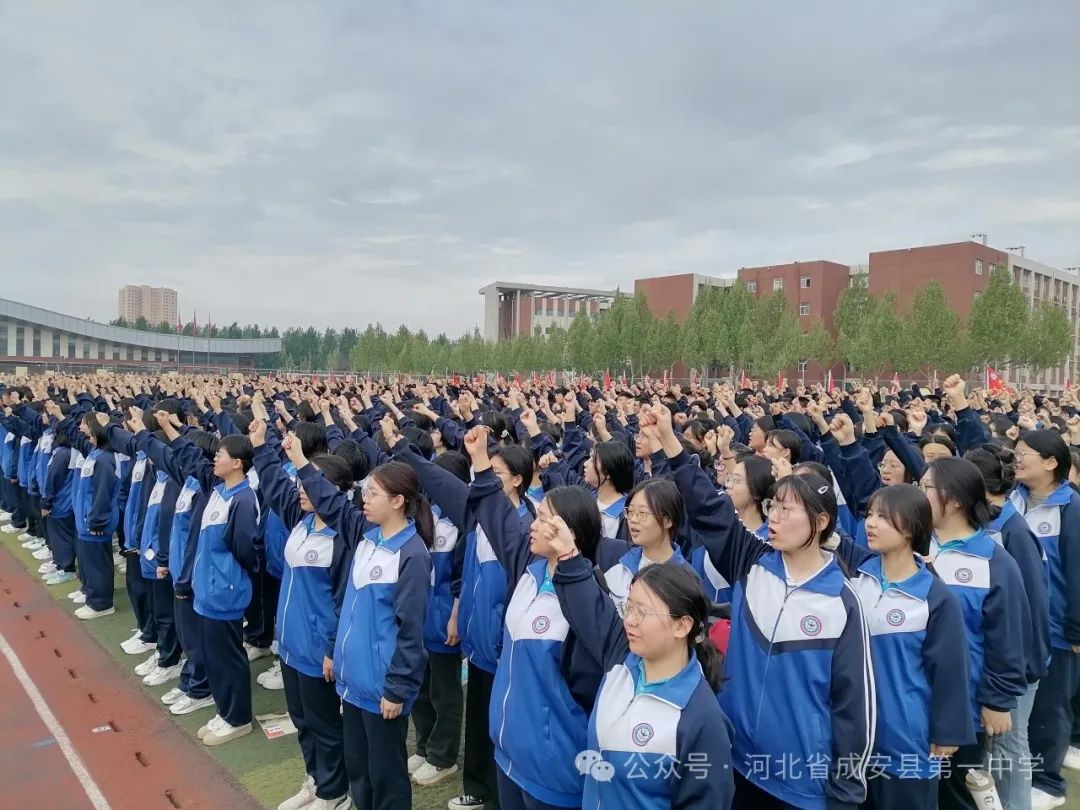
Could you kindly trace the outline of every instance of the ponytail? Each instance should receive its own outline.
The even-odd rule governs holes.
[[[417,533],[423,540],[429,550],[433,547],[435,534],[434,525],[434,519],[431,505],[424,496],[418,494],[414,500],[407,502],[406,507],[406,515],[414,520]]]
[[[421,494],[418,477],[413,469],[403,462],[393,461],[380,465],[371,475],[390,496],[402,496],[404,503],[404,512],[406,517],[414,521],[416,531],[430,550],[434,543],[434,523],[431,506],[425,497]]]

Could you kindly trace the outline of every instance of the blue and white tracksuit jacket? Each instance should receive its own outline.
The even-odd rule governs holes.
[[[195,612],[206,618],[225,621],[240,620],[252,596],[251,574],[259,570],[256,549],[259,527],[259,510],[256,495],[246,478],[229,489],[222,482],[215,485],[209,495],[202,517],[192,581]]]
[[[402,714],[409,713],[422,685],[427,658],[423,642],[423,627],[429,594],[431,570],[430,553],[412,521],[394,536],[383,538],[380,527],[368,528],[361,512],[310,463],[298,471],[298,478],[317,513],[349,545],[355,544],[332,658],[337,691],[343,700],[369,713],[381,714],[380,703],[383,698],[402,705]]]
[[[644,548],[640,546],[633,546],[621,558],[617,564],[604,571],[604,578],[609,590],[610,596],[617,606],[621,606],[627,600],[632,582],[640,569],[654,563],[644,556]],[[673,547],[673,554],[667,562],[673,564],[689,566],[678,547]]]
[[[82,462],[74,492],[74,507],[78,537],[85,542],[101,542],[110,543],[119,521],[119,481],[113,453],[95,447]]]
[[[460,654],[460,645],[453,646],[446,644],[446,630],[453,608],[454,561],[460,534],[453,522],[443,516],[439,507],[435,506],[432,511],[435,522],[435,538],[431,553],[432,566],[431,583],[431,593],[424,625],[424,644],[429,653]]]
[[[732,765],[743,777],[776,798],[799,807],[822,810],[830,803],[857,804],[866,800],[866,764],[873,748],[876,723],[876,697],[867,623],[859,599],[834,556],[829,555],[817,573],[802,583],[790,582],[782,555],[744,528],[729,497],[719,495],[704,473],[684,451],[669,460],[674,480],[683,494],[691,526],[699,533],[718,571],[734,584],[731,605],[732,626],[725,666],[727,679],[719,699],[734,728]]]
[[[1025,635],[1030,627],[1030,618],[1024,588],[1017,565],[1010,554],[981,529],[968,538],[943,544],[933,543],[931,550],[935,572],[960,600],[967,636],[971,709],[976,729],[982,730],[980,706],[1000,711],[1011,711],[1027,689]]]
[[[609,598],[600,587],[587,560],[578,556],[559,562],[553,579],[560,606],[576,637],[607,668],[588,722],[587,747],[574,758],[577,770],[585,775],[582,807],[591,810],[606,808],[642,808],[660,810],[670,808],[729,808],[734,790],[731,762],[730,726],[693,653],[682,671],[660,684],[645,684],[641,659],[631,653],[623,627]]]
[[[869,629],[875,677],[878,717],[875,741],[875,765],[891,777],[929,779],[940,775],[940,762],[929,759],[930,744],[961,747],[974,744],[976,737],[970,712],[968,663],[964,656],[956,654],[968,644],[959,600],[917,557],[918,572],[906,580],[884,585],[881,557],[866,551],[853,585],[860,598]]]
[[[1038,507],[1027,510],[1028,490],[1022,485],[1018,485],[1010,497],[1011,502],[1022,515],[1042,546],[1047,559],[1050,632],[1051,646],[1056,649],[1069,650],[1075,645],[1080,645],[1080,496],[1065,482]]]

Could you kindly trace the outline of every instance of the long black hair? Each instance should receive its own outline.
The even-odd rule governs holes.
[[[764,522],[767,518],[763,504],[772,494],[776,483],[771,462],[759,456],[751,455],[738,462],[744,466],[746,485],[754,504]]]
[[[693,625],[686,639],[689,652],[696,655],[706,680],[715,693],[719,690],[723,680],[723,664],[721,656],[708,638],[708,624],[711,605],[699,578],[689,567],[684,565],[665,564],[648,566],[639,570],[632,582],[646,585],[666,607],[673,618],[689,617]]]
[[[434,545],[434,519],[430,505],[425,497],[421,494],[419,480],[414,470],[403,462],[391,461],[381,465],[374,470],[372,476],[386,492],[391,497],[399,495],[404,498],[404,514],[415,522],[416,531],[429,549]]]
[[[927,472],[932,473],[935,491],[941,505],[951,500],[957,502],[961,507],[969,525],[977,530],[983,528],[991,521],[989,505],[986,496],[986,487],[979,469],[970,461],[963,458],[943,457],[934,460],[927,465]]]
[[[662,528],[664,519],[672,525],[666,530],[669,540],[674,544],[684,515],[683,499],[674,481],[664,478],[647,479],[640,483],[631,491],[626,500],[627,507],[631,504],[635,496],[640,493],[643,497],[648,509]]]
[[[1023,442],[1032,450],[1039,454],[1042,459],[1047,460],[1053,458],[1058,463],[1053,473],[1055,483],[1060,483],[1068,478],[1071,467],[1071,457],[1067,444],[1058,432],[1051,430],[1034,430],[1023,434],[1018,438],[1017,443]]]
[[[832,483],[813,473],[805,475],[790,475],[777,482],[774,495],[775,500],[790,494],[803,506],[809,519],[811,534],[803,544],[803,548],[816,541],[819,546],[829,540],[835,530],[837,510],[837,503]],[[817,527],[819,518],[823,515],[828,517],[826,525],[819,531]]]
[[[998,496],[1008,495],[1015,483],[1015,455],[1012,450],[1002,446],[993,444],[986,444],[969,450],[965,453],[964,458],[972,462],[982,475],[988,494]]]
[[[595,497],[586,488],[576,485],[555,487],[546,493],[544,501],[554,513],[563,519],[574,536],[576,545],[581,555],[596,565],[596,554],[602,530],[601,518]]]
[[[927,497],[919,488],[904,484],[887,486],[876,490],[867,503],[867,512],[876,511],[881,517],[898,531],[910,539],[914,551],[921,555],[928,555],[933,527],[933,518],[931,506]]]
[[[520,499],[526,500],[526,493],[532,481],[534,470],[534,460],[532,454],[522,446],[510,444],[498,447],[491,452],[491,456],[501,458],[512,476],[520,476],[521,484],[514,489]]]
[[[624,442],[613,440],[597,443],[594,447],[591,461],[599,477],[606,477],[620,494],[626,495],[634,487],[634,457]]]

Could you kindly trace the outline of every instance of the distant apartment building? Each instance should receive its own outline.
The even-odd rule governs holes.
[[[539,328],[540,334],[549,334],[552,327],[559,326],[567,329],[580,310],[595,315],[608,309],[622,293],[614,291],[546,286],[501,282],[494,282],[478,291],[485,299],[484,339],[495,341],[511,339],[519,335],[534,335]]]
[[[118,317],[132,324],[142,316],[152,327],[162,323],[176,324],[178,319],[177,293],[174,289],[144,285],[125,285],[118,292]]]

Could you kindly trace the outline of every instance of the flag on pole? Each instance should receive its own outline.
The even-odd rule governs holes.
[[[690,381],[692,387],[696,387],[698,383],[699,376],[696,370],[691,370]]]
[[[533,371],[533,385],[539,385],[541,381],[541,377],[539,371]]]
[[[460,379],[458,373],[453,373],[451,380],[452,384],[456,387],[460,385],[459,381]]]
[[[752,382],[744,370],[741,373],[740,381],[739,385],[741,389],[748,389],[752,388]]]
[[[778,372],[777,381],[777,388],[781,391],[783,391],[785,387],[784,384],[784,380],[782,372]]]
[[[547,383],[549,387],[555,387],[555,374],[554,370],[549,370],[547,376]]]
[[[627,386],[627,378],[625,373],[623,373],[620,377],[620,386],[624,388]]]
[[[1004,389],[1004,383],[999,373],[991,367],[986,366],[986,388],[992,393],[997,393]]]
[[[520,386],[522,381],[521,376],[519,372],[515,372],[514,375],[514,381],[516,385]]]
[[[891,395],[897,395],[900,393],[901,389],[900,379],[899,378],[898,373],[894,373],[891,384]]]
[[[663,379],[663,388],[668,389],[670,384],[669,371],[665,368]]]
[[[177,334],[181,334],[183,331],[183,325],[178,315],[178,319],[176,325],[176,330]]]
[[[610,390],[612,387],[612,381],[610,371],[609,369],[605,370],[604,377],[604,386],[605,390]]]
[[[827,371],[825,386],[827,392],[832,393],[835,389],[833,378],[833,373],[831,368]]]

